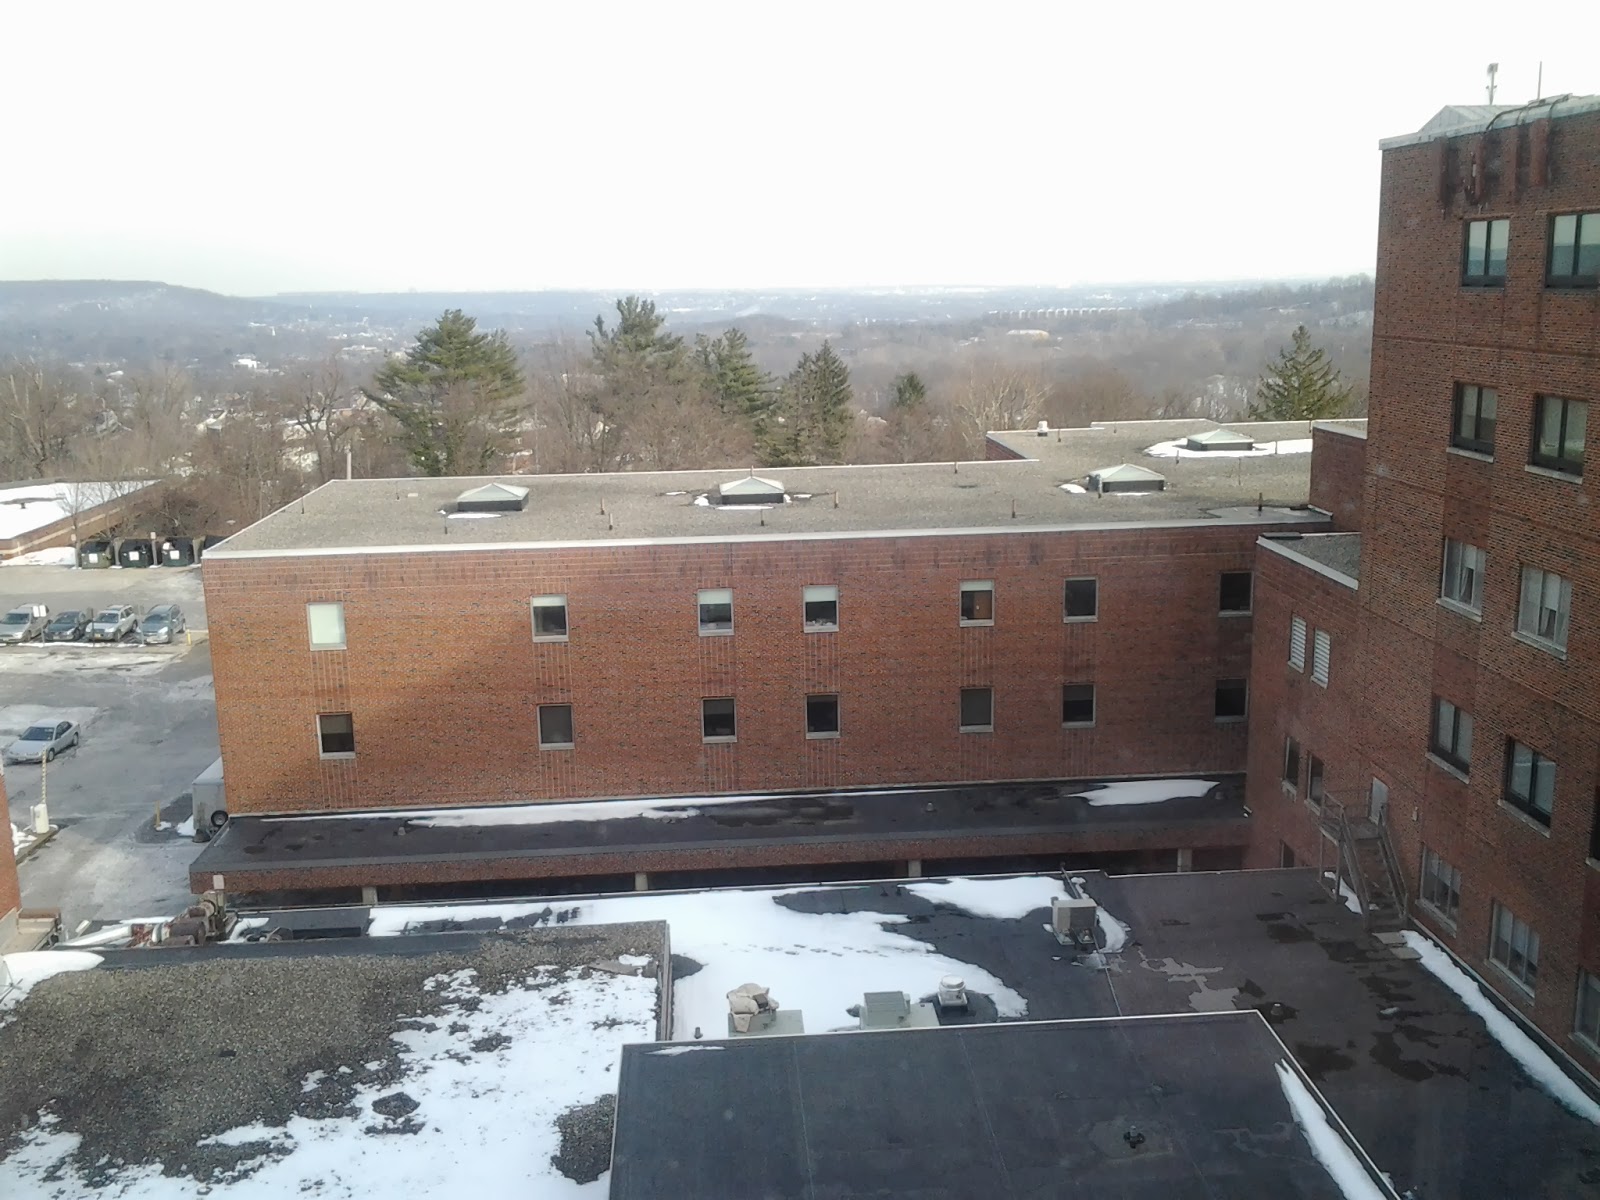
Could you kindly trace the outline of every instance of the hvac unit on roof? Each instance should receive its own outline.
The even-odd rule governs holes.
[[[1095,932],[1098,920],[1098,904],[1091,898],[1084,896],[1063,895],[1052,897],[1051,914],[1051,930],[1062,944],[1071,944],[1088,951],[1096,950]]]

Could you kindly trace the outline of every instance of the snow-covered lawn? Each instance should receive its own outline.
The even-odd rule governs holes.
[[[1002,1019],[1025,1018],[1028,1002],[1010,986],[981,967],[946,956],[915,937],[905,915],[875,912],[802,913],[778,903],[780,896],[826,890],[808,887],[722,891],[703,894],[646,894],[586,900],[375,908],[368,933],[388,937],[435,921],[512,920],[552,909],[567,913],[566,925],[659,920],[669,923],[672,952],[695,960],[703,969],[675,979],[673,1039],[690,1039],[698,1027],[706,1037],[726,1036],[727,992],[749,981],[766,986],[784,1009],[801,1009],[807,1033],[856,1027],[846,1008],[860,1004],[866,991],[903,991],[914,1001],[934,993],[942,975],[961,976],[970,990],[991,996]],[[1035,878],[905,884],[914,893],[988,916],[1018,916],[1048,904],[1049,890],[1060,893],[1060,884]]]
[[[550,1161],[561,1143],[555,1120],[563,1112],[614,1093],[621,1046],[654,1038],[655,979],[540,967],[523,985],[498,992],[480,988],[470,968],[433,977],[425,985],[448,1001],[442,1011],[394,1032],[404,1073],[399,1082],[357,1089],[354,1116],[317,1119],[295,1116],[282,1126],[243,1126],[209,1139],[202,1144],[258,1147],[260,1152],[198,1191],[194,1178],[165,1176],[153,1165],[121,1169],[107,1195],[122,1200],[177,1200],[203,1194],[230,1200],[271,1200],[308,1195],[330,1200],[388,1197],[605,1197],[606,1177],[582,1186],[562,1175]],[[45,1119],[4,1161],[7,1200],[52,1200],[92,1194],[70,1161],[80,1139]],[[48,952],[36,958],[70,958],[67,952]]]
[[[0,566],[56,566],[71,567],[77,564],[77,552],[72,546],[65,546],[35,551],[11,557],[0,562]]]

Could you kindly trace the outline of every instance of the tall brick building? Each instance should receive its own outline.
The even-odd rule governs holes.
[[[1341,867],[1356,889],[1419,920],[1590,1072],[1600,1065],[1600,475],[1586,460],[1586,429],[1600,384],[1600,97],[1505,108],[1448,108],[1416,134],[1384,141],[1370,422],[1364,440],[1349,437],[1346,460],[1359,463],[1359,506],[1351,467],[1313,486],[1313,496],[1344,493],[1361,532],[1275,542],[1259,556],[1248,798],[1257,822],[1255,866],[1293,860]]]

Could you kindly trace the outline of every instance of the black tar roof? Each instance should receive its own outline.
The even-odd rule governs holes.
[[[1029,1197],[1066,1195],[1131,1200],[1231,1196],[1337,1198],[1344,1194],[1299,1134],[1276,1068],[1290,1057],[1264,1021],[1254,1012],[973,1027],[702,1042],[681,1053],[664,1053],[660,1045],[630,1045],[623,1049],[610,1195],[615,1200],[691,1195],[699,1200],[749,1200],[760,1197]]]

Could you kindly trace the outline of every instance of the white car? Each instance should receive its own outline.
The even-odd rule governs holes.
[[[87,639],[91,641],[116,642],[133,633],[138,623],[137,615],[131,606],[122,605],[100,610],[88,626]]]
[[[74,721],[39,722],[32,725],[17,739],[4,749],[3,755],[5,764],[52,761],[59,753],[80,744],[81,730]]]

